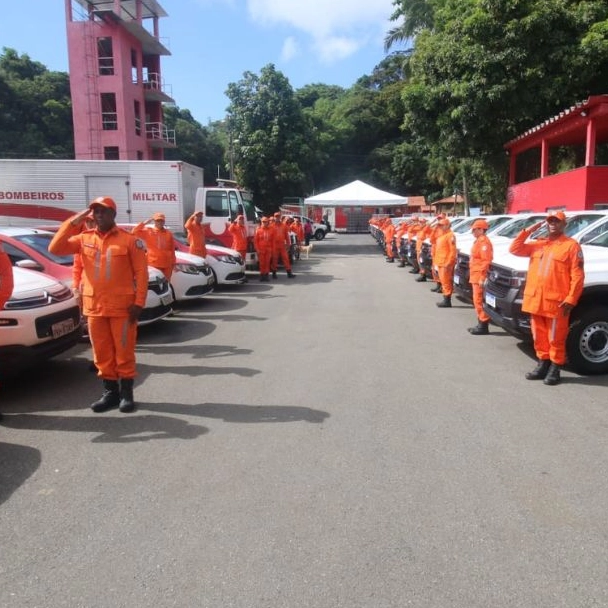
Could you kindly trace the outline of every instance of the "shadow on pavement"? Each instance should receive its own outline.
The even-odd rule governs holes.
[[[39,450],[31,447],[20,445],[0,442],[0,504],[6,501],[12,494],[16,490],[37,470],[41,462],[41,454]]]

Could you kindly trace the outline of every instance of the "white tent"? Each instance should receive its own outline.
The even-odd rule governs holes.
[[[309,197],[304,200],[304,205],[320,205],[326,207],[363,206],[399,206],[407,204],[408,198],[380,190],[359,180],[355,181],[330,191]]]

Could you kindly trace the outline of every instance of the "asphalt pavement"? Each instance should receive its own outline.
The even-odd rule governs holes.
[[[489,336],[472,336],[465,330],[476,323],[473,308],[456,300],[452,309],[436,309],[440,297],[395,264],[387,264],[371,236],[331,234],[295,265],[296,278],[260,283],[252,272],[248,284],[220,291],[177,309],[174,316],[139,332],[135,414],[93,414],[86,406],[100,394],[100,382],[88,369],[90,354],[87,344],[0,386],[0,408],[5,414],[0,431],[0,605],[4,608],[404,608],[604,608],[608,606],[608,377],[581,377],[565,371],[562,384],[553,388],[523,378],[535,364],[530,348],[493,326]]]

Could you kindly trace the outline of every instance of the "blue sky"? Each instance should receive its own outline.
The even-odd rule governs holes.
[[[246,70],[258,74],[262,67],[271,63],[286,76],[294,90],[312,82],[350,87],[361,75],[368,74],[384,57],[383,42],[386,31],[396,24],[388,21],[393,9],[391,0],[246,0],[158,0],[169,16],[159,20],[160,37],[173,54],[162,59],[164,83],[170,87],[177,106],[190,110],[195,119],[204,124],[224,117],[228,101],[224,94],[229,83],[239,81]],[[64,0],[28,0],[24,2],[11,2],[10,9],[5,8],[0,21],[0,47],[12,48],[47,66],[51,70],[68,71]]]

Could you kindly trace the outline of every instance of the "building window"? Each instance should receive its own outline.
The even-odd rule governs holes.
[[[119,147],[117,146],[107,146],[109,147],[104,147],[104,159],[107,160],[119,160]]]
[[[102,93],[101,96],[102,126],[103,130],[117,130],[118,127],[117,122],[116,97],[114,93]]]
[[[137,160],[142,160],[144,159],[144,155],[142,151],[138,150],[137,153]]]
[[[137,136],[141,135],[141,112],[140,103],[138,100],[134,100],[134,108],[135,128],[135,132]]]
[[[113,54],[112,37],[99,37],[97,41],[98,63],[99,75],[114,75],[114,65]]]
[[[137,58],[137,53],[135,49],[131,49],[131,63],[132,83],[137,85],[138,81]]]

